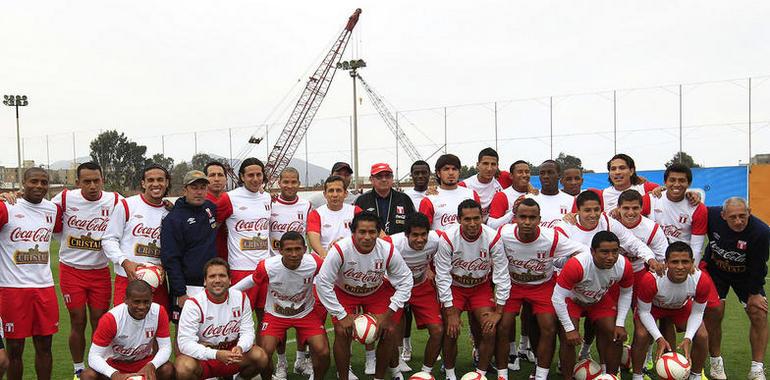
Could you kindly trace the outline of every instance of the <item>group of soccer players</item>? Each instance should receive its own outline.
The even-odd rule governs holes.
[[[765,380],[763,360],[767,338],[767,303],[764,292],[770,236],[767,225],[752,215],[744,199],[730,197],[722,207],[704,207],[701,194],[690,190],[692,171],[679,163],[667,167],[662,187],[637,176],[633,158],[618,153],[608,161],[610,187],[582,190],[582,171],[548,160],[539,165],[540,190],[530,184],[530,163],[520,160],[501,172],[498,153],[488,147],[478,154],[476,175],[460,180],[460,159],[449,153],[437,158],[432,176],[429,164],[419,160],[410,167],[414,186],[401,192],[394,188],[393,170],[385,162],[371,165],[372,190],[358,196],[347,191],[353,172],[348,163],[336,162],[320,196],[305,201],[298,196],[299,172],[291,167],[280,173],[278,194],[264,190],[264,164],[256,158],[245,159],[238,169],[239,187],[225,192],[225,166],[215,161],[183,176],[183,196],[172,204],[165,199],[171,182],[167,169],[153,164],[143,171],[140,193],[126,198],[104,190],[102,167],[90,162],[77,167],[78,189],[63,191],[48,202],[48,174],[40,167],[25,171],[22,192],[0,195],[0,315],[7,345],[0,352],[0,371],[7,371],[9,379],[22,379],[25,337],[33,337],[37,378],[51,378],[51,338],[58,330],[58,308],[49,259],[51,238],[60,233],[59,284],[70,318],[69,345],[75,377],[123,379],[140,373],[148,379],[201,379],[232,376],[286,379],[287,330],[296,330],[295,372],[319,379],[326,377],[333,353],[338,379],[358,378],[350,365],[355,316],[368,312],[377,322],[377,340],[366,348],[366,374],[378,379],[403,378],[411,356],[411,324],[428,331],[421,371],[454,379],[463,312],[467,315],[476,372],[503,380],[526,359],[536,364],[529,378],[546,380],[556,355],[562,375],[569,379],[578,356],[588,358],[594,341],[604,372],[617,374],[624,344],[630,334],[633,379],[642,379],[646,362],[668,350],[680,349],[692,363],[691,380],[701,377],[708,358],[710,378],[727,379],[721,355],[721,323],[728,289],[732,288],[749,316],[752,357],[749,379]],[[325,325],[330,314],[335,339],[330,346]],[[94,329],[90,349],[86,356],[86,324]],[[633,314],[633,334],[624,329],[629,311]],[[160,283],[141,280],[157,272]],[[517,319],[520,325],[519,343],[515,342]],[[114,282],[110,277],[109,262],[115,270]],[[685,333],[677,346],[676,331]]]

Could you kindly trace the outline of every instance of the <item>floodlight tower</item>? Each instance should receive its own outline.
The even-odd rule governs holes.
[[[366,67],[366,63],[362,58],[357,60],[344,61],[337,63],[337,69],[340,69],[348,71],[353,80],[353,147],[354,155],[353,159],[354,163],[354,176],[356,189],[359,193],[361,190],[361,185],[358,179],[359,173],[358,144],[357,121],[357,76],[358,78],[357,69]]]
[[[20,138],[19,115],[19,107],[28,106],[28,99],[26,95],[4,95],[3,104],[11,107],[15,107],[16,115],[16,126],[17,154],[18,165],[17,170],[17,176],[18,188],[21,189],[22,173],[21,147]]]

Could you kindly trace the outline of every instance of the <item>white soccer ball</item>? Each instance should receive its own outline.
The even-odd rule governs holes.
[[[371,344],[376,340],[378,331],[377,330],[377,323],[374,317],[368,314],[361,314],[355,318],[354,323],[354,339],[363,344]]]
[[[430,373],[426,372],[417,372],[412,375],[407,379],[410,380],[435,380],[435,379]]]
[[[624,345],[622,349],[621,359],[620,366],[623,369],[631,369],[632,367],[632,362],[631,347],[628,345]]]
[[[473,371],[473,372],[466,373],[466,374],[462,376],[460,380],[487,380],[487,378],[483,375],[477,372]]]
[[[153,290],[157,289],[161,283],[162,275],[162,268],[154,265],[139,266],[136,271],[136,275],[137,279],[142,280],[149,284]]]
[[[690,373],[691,364],[690,363],[685,356],[675,352],[664,353],[656,362],[655,367],[659,379],[664,380],[686,380]]]
[[[602,374],[594,378],[594,380],[618,380],[618,377],[614,375],[610,374]]]
[[[575,366],[573,372],[573,377],[577,380],[593,380],[602,374],[602,368],[600,364],[596,362],[589,358],[579,361]]]

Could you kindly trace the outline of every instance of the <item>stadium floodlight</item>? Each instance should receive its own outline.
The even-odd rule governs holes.
[[[357,102],[356,87],[357,69],[367,67],[365,62],[363,59],[353,60],[347,61],[342,61],[337,64],[337,68],[343,70],[350,71],[350,75],[353,80],[353,146],[354,155],[353,159],[354,171],[354,177],[356,188],[360,193],[361,188],[361,184],[359,180],[358,149],[358,135],[357,126],[358,122],[357,117]]]
[[[17,174],[17,178],[18,188],[21,189],[22,168],[20,135],[19,118],[19,107],[28,106],[29,103],[26,95],[4,95],[3,104],[10,107],[15,107],[16,115],[16,123],[17,157],[18,161]]]

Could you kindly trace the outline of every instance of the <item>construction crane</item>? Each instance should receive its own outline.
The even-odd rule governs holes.
[[[336,64],[340,61],[361,13],[360,7],[350,16],[346,25],[314,73],[309,79],[282,131],[269,154],[265,168],[265,178],[269,188],[276,182],[281,171],[287,167],[306,134],[308,128],[320,106],[327,92],[336,72]],[[255,139],[253,143],[261,142]]]
[[[373,104],[387,126],[396,138],[408,155],[412,162],[423,159],[419,152],[409,138],[407,137],[402,128],[398,128],[397,120],[388,108],[383,99],[361,76],[359,73],[357,76]]]

